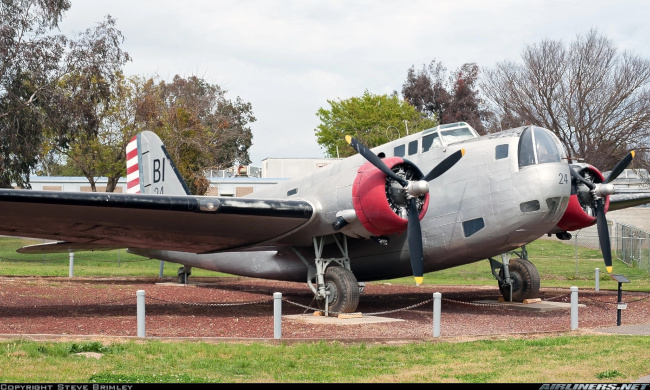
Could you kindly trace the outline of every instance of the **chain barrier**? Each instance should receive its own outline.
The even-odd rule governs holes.
[[[407,310],[420,306],[433,301],[433,298],[427,300],[420,303],[414,304],[401,309],[397,309],[386,311],[381,312],[367,313],[363,315],[371,316],[384,314],[393,313],[400,311]]]
[[[110,301],[98,303],[97,305],[104,305],[113,304],[117,303],[124,302],[135,299],[137,297],[127,297],[129,298],[124,298]]]
[[[550,301],[556,301],[554,300],[566,297],[570,297],[570,294],[563,294],[561,295],[557,295],[553,297],[546,298],[543,300]]]
[[[257,304],[262,303],[266,303],[274,300],[273,298],[269,298],[257,301],[243,302],[219,303],[200,303],[194,302],[172,301],[158,298],[154,297],[146,297],[147,299],[151,299],[157,301],[174,304],[177,304],[193,306],[205,306],[209,307],[226,306],[240,306]]]
[[[493,307],[508,308],[510,307],[506,306],[499,304],[490,303],[486,303],[468,302],[455,300],[444,298],[442,298],[442,301],[445,301],[460,304],[471,306],[478,306]]]

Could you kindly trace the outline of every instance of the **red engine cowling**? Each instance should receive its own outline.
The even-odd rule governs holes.
[[[407,200],[401,185],[388,177],[369,162],[360,167],[352,188],[353,205],[358,219],[365,229],[375,236],[389,235],[407,230],[408,221],[406,216]],[[420,170],[412,163],[399,157],[393,157],[382,160],[388,167],[399,175],[403,176],[407,180],[420,180],[423,176]],[[426,213],[429,202],[429,194],[427,193],[418,198],[419,219],[421,220]]]
[[[563,231],[575,231],[596,224],[597,221],[595,208],[593,204],[593,199],[586,184],[580,183],[573,179],[571,194],[567,208],[563,216],[556,226]],[[601,172],[594,167],[588,164],[581,164],[572,166],[581,175],[595,184],[603,183],[605,179]],[[604,209],[606,213],[609,206],[609,196],[604,196]]]

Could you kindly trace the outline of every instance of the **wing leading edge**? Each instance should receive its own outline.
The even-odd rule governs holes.
[[[303,200],[267,199],[156,195],[41,191],[0,189],[0,235],[21,236],[64,241],[74,247],[105,249],[110,247],[119,248],[154,248],[197,253],[202,253],[249,247],[262,243],[267,243],[298,229],[312,218],[314,211],[312,204]]]

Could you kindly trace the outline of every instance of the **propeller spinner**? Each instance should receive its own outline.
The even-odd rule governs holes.
[[[612,273],[613,268],[612,265],[611,246],[610,239],[604,207],[603,197],[614,194],[615,190],[611,182],[617,178],[631,162],[636,152],[632,151],[622,159],[613,169],[603,183],[596,184],[582,176],[569,166],[571,175],[578,181],[589,187],[589,191],[596,210],[597,228],[600,245],[606,267],[608,273]]]
[[[368,161],[391,179],[400,184],[408,201],[407,218],[407,236],[409,248],[411,265],[416,284],[420,285],[423,281],[423,249],[421,229],[418,212],[417,198],[420,196],[429,192],[429,187],[428,182],[440,176],[456,164],[461,159],[466,150],[461,149],[453,153],[442,161],[420,180],[408,180],[392,171],[382,160],[364,145],[354,138],[348,135],[344,138],[352,147]]]

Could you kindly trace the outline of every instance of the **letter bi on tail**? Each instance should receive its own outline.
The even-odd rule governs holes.
[[[142,193],[147,194],[191,195],[188,187],[175,166],[160,138],[154,133],[150,131],[143,131],[135,136],[128,144],[126,150],[127,184],[126,192],[132,194]]]

